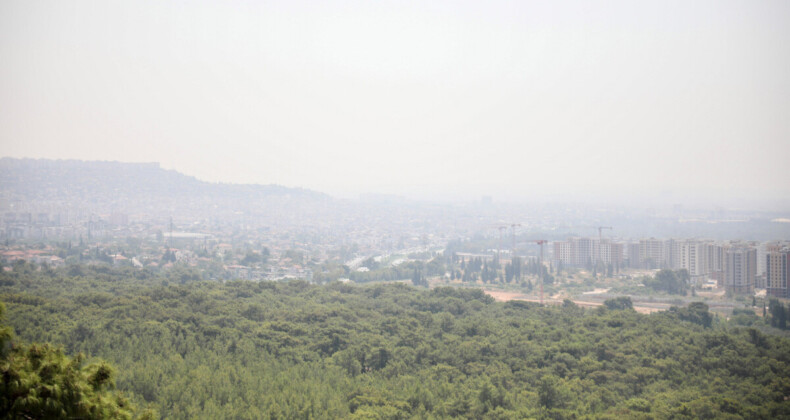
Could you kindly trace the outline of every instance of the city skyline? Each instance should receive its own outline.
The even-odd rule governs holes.
[[[169,419],[362,418],[790,418],[790,64],[790,1],[489,0],[376,1],[362,0],[153,0],[121,1],[0,0],[0,382],[0,417]]]

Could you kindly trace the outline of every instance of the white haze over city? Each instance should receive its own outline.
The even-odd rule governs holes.
[[[206,181],[271,184],[302,187],[344,196],[373,192],[434,199],[477,199],[482,195],[522,200],[538,197],[659,197],[675,203],[698,196],[727,206],[742,196],[767,207],[786,206],[790,191],[790,1],[568,1],[557,2],[501,1],[329,2],[307,1],[133,1],[5,1],[0,4],[0,156],[155,162]]]

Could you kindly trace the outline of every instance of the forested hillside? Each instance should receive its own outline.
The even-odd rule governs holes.
[[[13,272],[0,273],[0,293],[7,307],[7,321],[22,340],[62,345],[68,355],[80,352],[107,360],[117,369],[117,387],[138,406],[155,408],[163,418],[522,418],[790,418],[790,340],[754,329],[736,327],[711,317],[703,303],[652,315],[637,314],[625,298],[595,310],[584,310],[569,302],[561,307],[543,307],[521,302],[497,303],[479,290],[443,288],[428,291],[401,285],[342,285],[315,286],[307,283],[198,282],[174,284],[143,271],[83,267],[57,271],[37,271],[18,265]]]

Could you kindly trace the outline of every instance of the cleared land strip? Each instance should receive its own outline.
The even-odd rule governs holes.
[[[485,293],[491,296],[498,301],[505,301],[516,300],[539,303],[540,299],[533,296],[523,294],[516,292],[483,289]],[[634,308],[637,312],[644,313],[651,313],[669,309],[671,305],[662,303],[658,303],[634,302]],[[574,299],[569,299],[578,305],[585,307],[596,307],[604,304],[599,301],[582,300]],[[544,304],[558,305],[562,303],[564,299],[544,298]]]

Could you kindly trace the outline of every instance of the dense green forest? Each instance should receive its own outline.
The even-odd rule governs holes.
[[[337,283],[317,287],[304,282],[203,282],[188,276],[162,278],[145,271],[100,266],[45,270],[19,264],[12,271],[0,273],[0,297],[7,307],[6,320],[20,340],[61,346],[66,354],[101,358],[114,366],[116,387],[137,407],[154,409],[164,418],[348,418],[371,419],[428,418],[790,418],[790,341],[764,328],[741,327],[712,316],[702,302],[649,316],[634,312],[628,298],[618,298],[595,310],[585,310],[568,301],[563,306],[547,307],[521,302],[498,303],[478,289],[451,288],[421,289],[399,284],[357,286]]]
[[[108,418],[145,420],[156,418],[156,413],[150,409],[135,413],[135,409],[122,394],[114,392],[113,368],[104,361],[100,361],[84,366],[84,355],[80,354],[72,358],[64,355],[62,349],[45,344],[28,344],[13,341],[13,333],[9,327],[0,325],[0,418],[41,419],[59,418],[104,419]],[[5,307],[0,301],[0,321],[4,317]]]

